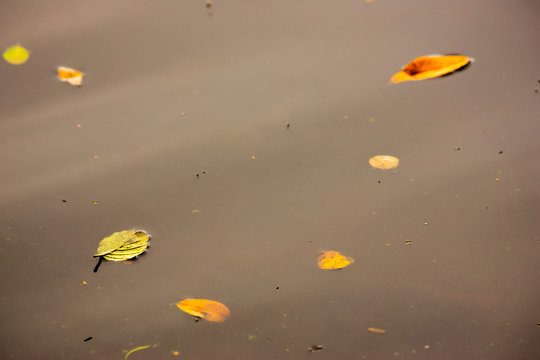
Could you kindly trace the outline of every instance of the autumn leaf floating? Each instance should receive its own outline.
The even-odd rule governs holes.
[[[346,267],[354,262],[354,259],[343,255],[337,251],[326,251],[321,254],[318,258],[318,264],[319,268],[327,270],[336,269],[340,269]]]
[[[7,49],[3,52],[3,58],[9,63],[13,65],[19,65],[23,64],[28,60],[30,53],[29,51],[19,44],[12,46]]]
[[[94,270],[96,272],[103,258],[110,261],[123,261],[131,259],[143,253],[147,249],[150,236],[142,230],[124,230],[126,231],[116,232],[100,241],[97,252],[93,257],[99,257],[100,261]]]
[[[81,86],[82,84],[83,73],[80,71],[70,68],[62,66],[58,66],[57,70],[57,74],[60,81],[66,82],[73,86]]]
[[[397,83],[405,81],[420,80],[435,78],[451,73],[459,69],[464,67],[470,63],[472,59],[468,57],[460,55],[431,55],[417,58],[407,65],[399,72],[393,75],[391,79],[391,83]]]
[[[378,155],[369,159],[369,164],[373,167],[379,169],[385,170],[395,168],[399,165],[399,159],[396,157],[389,155]]]
[[[187,313],[195,317],[200,318],[207,321],[214,322],[224,322],[228,318],[230,314],[230,310],[223,304],[219,302],[211,300],[203,299],[186,299],[181,301],[176,304],[178,308]]]

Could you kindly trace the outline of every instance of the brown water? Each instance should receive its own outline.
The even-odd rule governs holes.
[[[132,353],[128,359],[532,359],[540,356],[539,190],[538,144],[540,105],[540,2],[531,0],[431,1],[215,1],[210,9],[201,1],[35,1],[0,3],[0,48],[19,42],[32,51],[30,61],[19,67],[0,62],[0,159],[2,167],[0,194],[1,307],[0,350],[1,359],[123,359],[123,350],[157,343],[157,347]],[[466,70],[441,79],[389,85],[390,76],[415,57],[435,53],[461,53],[476,59]],[[149,253],[131,264],[106,262],[93,274],[97,244],[106,235],[128,228],[146,229],[153,237]],[[232,316],[224,323],[195,322],[173,304],[187,297],[215,299],[229,306]],[[322,271],[315,264],[320,250],[339,250],[357,261],[342,271]],[[59,64],[85,71],[84,86],[79,89],[57,82],[54,71]],[[388,153],[402,160],[397,170],[381,171],[369,168],[369,157]],[[368,327],[386,329],[385,335],[369,332]],[[313,353],[307,349],[318,344],[324,349]]]

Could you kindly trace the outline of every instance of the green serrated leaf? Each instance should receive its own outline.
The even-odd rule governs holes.
[[[117,232],[101,240],[96,253],[93,257],[101,257],[111,261],[121,261],[128,260],[143,253],[148,246],[148,241],[150,240],[150,236],[143,231],[137,230],[124,230],[126,231]]]

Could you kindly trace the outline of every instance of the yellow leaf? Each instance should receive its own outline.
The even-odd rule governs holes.
[[[146,349],[151,347],[151,345],[147,345],[143,346],[140,346],[135,348],[128,351],[123,351],[126,352],[124,359],[127,359],[129,355],[130,355],[134,352]],[[156,345],[152,346],[155,347],[155,346]]]
[[[186,299],[181,301],[176,304],[178,308],[187,313],[193,316],[198,317],[211,322],[224,322],[228,318],[230,314],[230,310],[223,304],[216,301],[204,299]]]
[[[57,71],[58,77],[60,81],[66,82],[74,86],[81,86],[82,84],[83,73],[80,71],[71,68],[60,66],[58,66]]]
[[[150,236],[143,231],[139,230],[124,230],[126,231],[116,232],[109,236],[101,240],[98,246],[97,252],[93,257],[103,257],[107,260],[116,261],[122,261],[130,259],[143,253],[148,246],[148,241],[150,240]]]
[[[372,167],[385,170],[386,169],[391,169],[397,167],[399,164],[399,159],[393,156],[389,155],[378,155],[369,159],[369,163]]]
[[[379,333],[381,334],[386,333],[386,330],[377,328],[373,328],[372,327],[368,328],[368,331],[375,333]]]
[[[324,269],[340,269],[345,267],[349,265],[354,262],[354,259],[345,256],[341,254],[337,251],[327,251],[323,253],[318,257],[318,264],[319,268]]]
[[[407,65],[399,72],[393,75],[391,79],[391,83],[397,83],[405,81],[429,79],[439,77],[455,71],[469,64],[473,59],[460,55],[431,55],[417,58]]]
[[[10,47],[4,51],[3,56],[6,61],[11,64],[15,65],[19,65],[23,64],[28,60],[30,53],[27,49],[18,44]]]

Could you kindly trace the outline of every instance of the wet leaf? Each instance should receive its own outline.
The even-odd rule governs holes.
[[[216,301],[204,299],[186,299],[181,301],[176,304],[178,308],[187,313],[193,316],[212,322],[224,322],[228,318],[230,314],[230,310],[223,304]]]
[[[387,169],[391,169],[397,167],[399,164],[399,159],[393,156],[389,155],[378,155],[369,159],[369,163],[372,167],[385,170]]]
[[[125,350],[126,354],[124,358],[125,359],[127,359],[129,355],[130,355],[134,352],[146,349],[152,347],[152,345],[144,345],[146,346],[141,346],[134,348],[130,350],[129,351]]]
[[[3,54],[4,59],[9,63],[13,65],[19,65],[23,64],[28,60],[30,53],[30,52],[19,44],[12,46],[5,50]]]
[[[391,83],[397,83],[405,81],[420,80],[439,77],[453,72],[469,64],[472,60],[471,58],[460,55],[431,55],[417,58],[407,65],[399,72],[393,75],[391,79]]]
[[[341,254],[337,251],[327,251],[323,253],[318,257],[318,264],[319,268],[324,269],[340,269],[345,267],[349,265],[354,262],[354,259],[348,257]]]
[[[377,333],[381,334],[386,333],[386,330],[377,328],[370,327],[369,329],[368,327],[368,331],[375,333]]]
[[[81,86],[82,84],[83,73],[80,71],[71,68],[60,66],[58,66],[57,71],[58,77],[60,81],[66,82],[73,86]]]
[[[124,261],[135,257],[143,253],[148,246],[148,241],[150,240],[150,236],[143,231],[139,230],[124,230],[126,231],[116,232],[100,241],[96,254],[93,257],[102,257],[107,260],[114,261]]]

